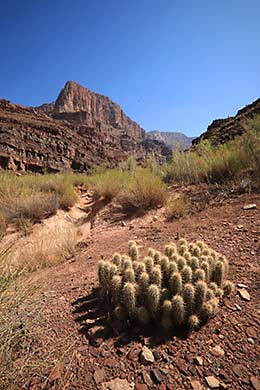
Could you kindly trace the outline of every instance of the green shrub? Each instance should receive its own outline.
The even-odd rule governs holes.
[[[126,212],[131,212],[137,210],[146,210],[158,207],[163,205],[166,199],[167,194],[165,185],[160,178],[155,176],[151,173],[145,169],[139,168],[135,173],[130,179],[125,186],[118,195],[117,200],[118,202]]]
[[[174,182],[182,184],[194,184],[202,182],[212,183],[221,182],[231,179],[240,179],[249,176],[255,181],[259,182],[260,178],[260,115],[246,120],[243,124],[246,130],[245,133],[223,144],[212,145],[208,140],[202,141],[191,149],[185,152],[177,148],[173,152],[173,156],[172,161],[163,167],[163,177],[166,182]]]
[[[142,325],[155,324],[160,323],[164,329],[169,330],[174,327],[186,326],[192,329],[198,327],[200,323],[215,315],[223,296],[232,293],[232,283],[226,279],[228,270],[228,262],[226,257],[211,249],[204,242],[189,243],[182,238],[177,245],[172,243],[166,246],[164,256],[150,248],[147,252],[154,257],[140,258],[137,247],[134,241],[129,241],[129,252],[131,257],[115,254],[111,261],[99,261],[98,272],[99,282],[103,292],[102,297],[107,296],[110,303],[111,314],[122,321],[130,320],[133,324],[138,322]],[[186,254],[186,259],[181,255]],[[204,270],[207,269],[207,276]]]
[[[109,200],[111,200],[118,195],[121,190],[126,186],[126,183],[129,179],[129,174],[120,170],[108,170],[105,172],[100,174],[94,175],[90,178],[90,186],[95,192],[98,197],[103,197]]]

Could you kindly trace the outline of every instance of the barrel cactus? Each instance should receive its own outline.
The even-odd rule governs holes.
[[[154,324],[169,332],[174,327],[187,327],[191,329],[197,329],[201,323],[205,322],[216,314],[223,297],[229,295],[233,289],[233,283],[227,279],[229,266],[227,258],[223,255],[217,252],[201,241],[190,243],[181,238],[178,244],[172,243],[165,245],[164,254],[152,248],[148,248],[148,256],[141,257],[136,241],[129,241],[129,248],[128,255],[115,253],[110,261],[100,261],[98,265],[98,277],[103,294],[100,294],[103,300],[105,295],[109,298],[111,313],[117,320],[125,322],[130,320],[132,324],[139,323],[143,326]]]

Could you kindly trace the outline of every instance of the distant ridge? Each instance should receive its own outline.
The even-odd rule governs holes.
[[[189,137],[184,134],[185,133],[179,132],[167,132],[156,130],[147,133],[147,137],[151,138],[150,139],[159,141],[164,142],[169,148],[174,149],[177,144],[180,145],[181,149],[186,149],[190,147],[195,137]]]
[[[194,145],[198,144],[203,139],[211,141],[213,144],[224,143],[230,140],[235,138],[237,136],[242,134],[246,131],[245,124],[247,118],[251,118],[255,115],[260,115],[260,98],[250,104],[239,110],[235,116],[222,119],[218,119],[213,121],[208,127],[206,131],[202,133],[199,137],[194,139],[192,143]]]

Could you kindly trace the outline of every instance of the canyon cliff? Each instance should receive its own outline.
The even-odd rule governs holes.
[[[162,162],[170,158],[172,152],[163,142],[147,139],[144,130],[135,122],[130,119],[122,110],[119,105],[111,101],[108,97],[94,93],[74,82],[68,81],[60,92],[55,102],[44,104],[38,107],[32,108],[10,103],[4,99],[0,100],[0,167],[4,169],[40,171],[44,169],[55,172],[68,170],[81,171],[86,171],[94,165],[106,162],[111,166],[115,166],[119,162],[126,159],[131,155],[135,155],[138,161],[142,161],[148,153],[154,153],[158,161]]]

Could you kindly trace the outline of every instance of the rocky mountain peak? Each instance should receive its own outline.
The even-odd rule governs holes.
[[[57,99],[55,102],[52,116],[57,119],[62,119],[71,120],[83,123],[87,126],[94,128],[101,125],[109,126],[124,131],[131,137],[138,139],[144,139],[145,133],[144,129],[126,115],[118,104],[114,103],[110,98],[93,92],[77,83],[73,81],[67,81],[59,94]]]

